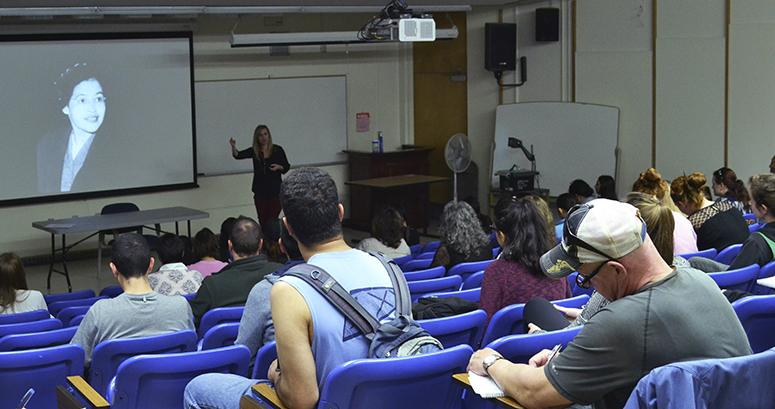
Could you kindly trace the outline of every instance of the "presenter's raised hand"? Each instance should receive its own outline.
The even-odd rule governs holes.
[[[236,146],[236,142],[234,138],[229,138],[229,143],[231,147],[232,153],[232,155],[236,157],[238,153],[237,147]]]

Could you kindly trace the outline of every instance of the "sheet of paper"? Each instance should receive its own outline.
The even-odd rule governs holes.
[[[473,390],[479,395],[484,398],[492,398],[501,397],[505,395],[502,389],[489,377],[481,376],[469,371],[468,374],[469,378],[469,382]]]

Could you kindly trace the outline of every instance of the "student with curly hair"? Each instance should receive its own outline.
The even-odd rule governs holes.
[[[650,168],[640,174],[639,178],[635,181],[632,188],[634,192],[639,192],[651,195],[655,197],[664,205],[672,211],[674,220],[675,227],[673,232],[674,254],[683,254],[697,252],[697,235],[691,223],[684,214],[680,211],[671,198],[670,189],[670,185],[655,168]]]
[[[678,207],[687,215],[697,234],[697,245],[700,250],[712,248],[721,250],[733,244],[742,243],[749,235],[748,228],[741,211],[728,202],[713,202],[707,199],[703,193],[703,189],[706,185],[706,176],[698,171],[689,175],[676,178],[671,185],[671,196]]]
[[[448,268],[463,262],[484,261],[492,258],[492,250],[489,236],[483,231],[476,213],[470,205],[461,201],[451,201],[445,205],[441,220],[441,245],[435,254],[431,266],[443,266]]]

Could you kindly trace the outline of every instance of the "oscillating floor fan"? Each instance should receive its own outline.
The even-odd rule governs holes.
[[[462,173],[469,167],[471,160],[471,145],[466,135],[462,133],[458,133],[454,135],[447,141],[444,153],[446,164],[453,173],[453,200],[458,201],[458,186],[457,179],[458,173]]]

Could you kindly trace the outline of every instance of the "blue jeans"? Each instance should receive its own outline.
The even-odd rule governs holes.
[[[246,378],[241,376],[230,374],[211,373],[198,376],[188,383],[184,392],[184,407],[187,409],[239,409],[239,401],[243,395],[252,395],[251,387],[261,381]]]

